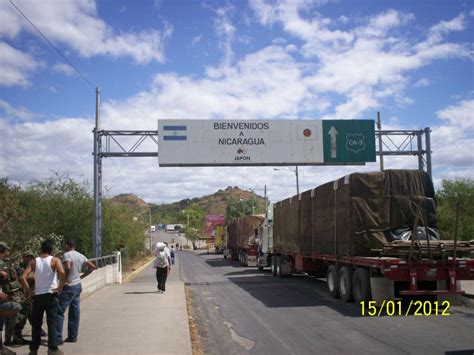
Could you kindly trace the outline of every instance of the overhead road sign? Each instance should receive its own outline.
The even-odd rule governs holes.
[[[256,166],[267,165],[323,165],[362,164],[366,161],[375,161],[375,141],[374,120],[332,120],[328,121],[316,120],[158,120],[158,160],[160,166],[243,166],[252,165]],[[325,155],[329,148],[329,157]]]
[[[376,162],[375,141],[375,131],[374,120],[323,120],[322,123],[324,135],[324,160],[326,164],[337,163],[355,163]]]

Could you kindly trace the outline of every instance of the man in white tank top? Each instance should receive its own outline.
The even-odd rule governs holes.
[[[64,354],[58,349],[55,331],[58,303],[57,296],[63,289],[65,282],[65,273],[60,260],[56,257],[51,256],[53,249],[53,241],[47,240],[41,244],[41,251],[39,256],[28,264],[21,277],[21,282],[27,296],[33,299],[32,317],[32,341],[30,345],[30,354],[37,354],[41,339],[41,328],[44,312],[46,312],[48,329],[48,354]],[[35,288],[33,293],[28,284],[27,277],[33,271],[35,280]]]

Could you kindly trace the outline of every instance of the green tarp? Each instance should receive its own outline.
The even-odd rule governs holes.
[[[355,173],[325,184],[301,194],[274,204],[273,246],[276,252],[309,254],[314,253],[367,256],[372,254],[371,249],[381,249],[384,243],[388,242],[385,236],[390,229],[412,228],[418,211],[419,215],[418,225],[436,226],[434,190],[431,180],[425,172],[414,170],[388,170],[383,172],[367,173]]]

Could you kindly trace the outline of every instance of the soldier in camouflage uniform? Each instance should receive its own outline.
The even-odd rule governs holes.
[[[20,313],[16,318],[12,318],[11,322],[7,321],[7,330],[9,330],[9,336],[12,328],[13,330],[13,337],[10,343],[10,338],[5,339],[5,344],[24,345],[30,343],[22,337],[22,331],[27,322],[31,317],[32,306],[31,301],[26,296],[23,291],[23,288],[21,287],[20,291],[16,292],[16,301],[21,304],[22,309]],[[31,251],[27,251],[23,253],[23,260],[19,263],[14,266],[16,273],[17,280],[19,280],[29,262],[35,258],[33,253]],[[34,287],[34,277],[30,277],[28,281],[30,287]]]
[[[6,320],[5,337],[5,344],[10,345],[14,344],[23,345],[29,343],[22,337],[21,332],[26,322],[27,317],[31,314],[31,301],[27,299],[26,295],[23,292],[19,279],[17,267],[8,258],[8,252],[4,252],[3,256],[0,252],[0,270],[8,274],[8,277],[0,281],[2,292],[8,295],[11,301],[18,303],[21,307],[21,311],[16,316],[7,318]]]
[[[9,248],[5,242],[0,242],[0,284],[1,288],[0,293],[0,331],[3,330],[3,326],[6,319],[7,323],[5,332],[6,338],[6,342],[10,340],[12,335],[14,324],[16,323],[18,314],[21,309],[20,301],[27,299],[21,291],[21,285],[18,280],[17,274],[15,269],[7,257]],[[0,335],[0,354],[15,354],[15,353],[4,347]]]

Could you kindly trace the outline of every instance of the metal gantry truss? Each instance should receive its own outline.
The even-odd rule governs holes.
[[[154,157],[158,158],[158,130],[147,131],[143,130],[101,130],[93,129],[94,137],[94,252],[96,257],[101,256],[102,252],[101,241],[102,217],[101,207],[102,193],[102,159],[109,157]],[[431,158],[430,128],[425,128],[421,130],[375,130],[376,148],[376,155],[379,156],[381,170],[384,170],[383,161],[383,156],[417,156],[418,160],[418,169],[427,172],[431,178]],[[156,149],[149,151],[143,148],[145,142],[149,143],[151,142]]]
[[[107,131],[101,130],[98,134],[104,149],[99,152],[99,157],[158,157],[158,131]],[[153,152],[139,151],[139,149],[144,143],[150,141],[156,144],[156,148]],[[125,137],[134,137],[135,139],[129,148],[125,148],[127,144],[121,140]]]
[[[380,157],[387,156],[417,156],[418,160],[418,169],[426,171],[431,177],[431,157],[430,134],[430,128],[426,128],[422,130],[375,130],[375,136],[377,149],[375,154]],[[158,157],[158,131],[154,130],[146,131],[118,130],[108,131],[99,129],[98,133],[99,147],[98,158],[117,157]],[[157,148],[153,151],[140,150],[143,143],[151,141]],[[130,145],[130,141],[126,143],[122,141],[125,137],[134,139]]]

